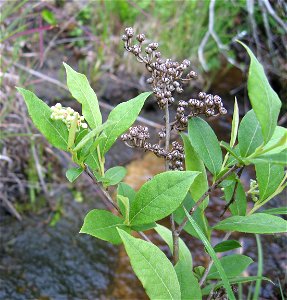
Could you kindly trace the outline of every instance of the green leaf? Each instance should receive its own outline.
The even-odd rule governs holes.
[[[287,215],[287,207],[277,207],[279,208],[275,208],[267,209],[263,211],[262,212],[262,213],[274,215]]]
[[[134,200],[136,193],[133,189],[132,187],[131,187],[127,184],[123,182],[121,182],[118,184],[117,193],[117,198],[120,196],[128,199],[129,201],[129,205],[130,207],[130,203]],[[118,204],[121,212],[123,216],[126,216],[126,207],[122,201],[118,201]],[[155,222],[154,225],[155,227]]]
[[[256,116],[253,110],[250,110],[243,118],[239,126],[238,139],[240,151],[242,157],[247,157],[255,151],[259,146],[263,144],[263,138],[260,124],[256,117]]]
[[[187,265],[184,262],[180,261],[174,266],[180,286],[181,294],[181,299],[184,300],[201,300],[202,298],[201,290],[198,281],[193,272],[191,267]]]
[[[206,269],[204,268],[206,267],[200,266],[196,266],[198,267],[194,267],[194,272],[195,276],[199,279],[204,275]]]
[[[221,242],[214,246],[214,251],[218,253],[229,251],[234,249],[242,247],[240,243],[238,241],[234,240],[227,240],[222,242]]]
[[[107,180],[109,186],[111,185],[115,185],[119,183],[125,176],[127,172],[126,168],[125,168],[121,166],[117,166],[112,168],[111,168],[106,171],[104,177],[105,180]]]
[[[118,186],[117,193],[118,191],[118,195],[121,195],[125,197],[129,198],[130,202],[131,202],[135,199],[136,193],[134,189],[130,186],[127,184],[123,182],[120,182]]]
[[[124,220],[108,211],[95,209],[89,212],[84,219],[84,223],[79,233],[85,233],[103,240],[110,242],[114,244],[119,244],[122,242],[117,230],[117,227],[122,229],[129,230],[128,227],[123,224]]]
[[[96,136],[104,130],[109,124],[110,123],[106,122],[103,124],[98,126],[91,131],[83,137],[83,138],[76,146],[73,150],[75,152],[79,151],[81,149],[90,141]]]
[[[255,164],[256,174],[259,190],[259,201],[262,202],[275,192],[278,187],[283,179],[284,175],[284,166],[282,165],[278,165],[270,163],[260,162],[259,162]]]
[[[71,168],[67,170],[66,175],[67,179],[71,182],[73,182],[81,175],[84,170],[80,167],[73,167],[75,168]]]
[[[191,267],[193,266],[192,257],[190,252],[188,248],[185,244],[183,240],[180,237],[179,239],[179,260],[184,262],[187,265]],[[157,224],[157,225],[155,228],[156,231],[168,245],[170,249],[170,250],[173,254],[173,241],[172,232],[167,228],[161,225]]]
[[[223,282],[223,285],[226,290],[229,299],[231,300],[235,300],[235,297],[231,288],[229,281],[221,263],[215,253],[210,243],[200,228],[194,220],[185,209],[186,216],[187,216],[189,221],[192,225],[203,243],[209,255],[210,255],[214,262],[214,264]]]
[[[268,155],[278,153],[284,150],[286,150],[287,146],[287,141],[286,143],[287,135],[287,129],[283,127],[279,126],[277,126],[272,137],[267,144],[263,147],[262,151],[267,151],[268,149],[272,149],[268,151]]]
[[[228,158],[226,162],[226,167],[230,167],[234,165],[239,163],[239,162],[236,158],[232,156],[228,157]],[[241,158],[240,153],[239,144],[237,144],[233,149],[232,147],[233,154],[237,156],[236,157]]]
[[[264,142],[267,143],[271,138],[277,125],[277,121],[279,114],[281,106],[281,102],[278,96],[275,91],[271,87],[265,74],[262,65],[258,61],[250,49],[244,44],[240,42],[247,51],[250,57],[250,63],[248,79],[248,93],[252,106],[252,107],[261,126],[264,139]]]
[[[286,149],[278,153],[270,154],[266,154],[255,157],[257,158],[249,159],[249,163],[250,162],[255,164],[259,162],[263,162],[268,163],[281,165],[286,166],[287,164],[287,151]]]
[[[63,63],[66,70],[67,78],[67,85],[72,95],[78,102],[82,104],[82,112],[86,120],[91,128],[93,129],[102,124],[102,118],[97,97],[95,93],[91,87],[85,75],[79,73],[74,70],[68,65],[65,63]]]
[[[231,279],[230,278],[230,282],[231,284],[246,283],[258,280],[259,279],[268,281],[273,284],[274,284],[270,279],[265,277],[249,276],[239,277]],[[216,291],[218,289],[223,286],[223,282],[221,281],[216,284],[212,284],[208,285],[202,289],[202,294],[205,295],[209,295],[211,291],[212,290]]]
[[[117,199],[120,209],[121,212],[125,219],[125,224],[129,225],[129,216],[130,206],[129,199],[126,197],[119,195],[117,195]]]
[[[49,10],[45,9],[41,12],[41,14],[42,18],[48,23],[51,25],[56,25],[57,23],[57,21],[53,12]]]
[[[178,208],[174,213],[174,217],[177,224],[181,224],[186,215],[185,214],[184,208],[189,211],[195,204],[194,200],[191,197],[189,193],[188,193],[181,207]],[[193,214],[193,218],[204,233],[207,238],[209,239],[210,235],[210,228],[208,224],[208,222],[203,210],[199,207]],[[187,233],[197,238],[199,238],[197,234],[192,225],[188,222],[185,226],[184,229]]]
[[[197,171],[201,173],[195,178],[190,188],[190,193],[193,199],[196,201],[205,193],[208,188],[208,183],[206,171],[205,167],[202,161],[192,146],[188,136],[183,133],[181,136],[183,140],[184,144],[185,156],[185,162],[186,170],[189,171]],[[203,210],[208,204],[209,198],[208,196],[200,206]]]
[[[220,262],[223,268],[225,273],[228,278],[232,278],[240,275],[253,261],[250,257],[244,255],[238,254],[233,254],[231,255],[225,256],[220,259]],[[211,280],[212,279],[220,279],[220,276],[215,266],[213,265],[210,270],[208,274],[207,279]]]
[[[130,226],[131,229],[138,232],[140,231],[144,231],[152,229],[158,225],[154,222],[150,223],[141,225]]]
[[[287,222],[281,218],[271,215],[263,213],[257,213],[247,216],[234,216],[226,219],[216,224],[213,228],[217,230],[230,231],[234,231],[250,233],[267,234],[286,232],[287,230]]]
[[[66,125],[60,120],[53,120],[50,118],[52,113],[50,107],[41,100],[33,93],[29,91],[22,88],[16,88],[23,97],[27,106],[29,114],[33,122],[36,127],[45,137],[49,142],[51,144],[56,147],[65,151],[67,151],[68,135],[68,130]]]
[[[231,211],[232,215],[236,215],[245,216],[246,214],[247,205],[247,201],[244,189],[240,181],[238,181],[236,190],[234,196],[234,200],[232,204],[230,204],[229,209]],[[232,196],[234,192],[234,190],[236,183],[234,182],[230,185],[225,187],[224,189],[224,193],[226,202],[232,201],[231,200]]]
[[[232,124],[231,136],[230,140],[230,144],[229,144],[231,148],[234,146],[237,136],[238,131],[239,119],[239,112],[238,105],[236,97],[235,98],[234,109],[233,113]]]
[[[111,147],[119,136],[125,132],[135,121],[139,114],[143,106],[146,99],[152,93],[148,92],[145,92],[130,100],[122,103],[116,106],[111,112],[108,117],[108,121],[114,122],[103,131],[107,136],[105,140],[101,142],[100,147],[102,156],[111,148]]]
[[[97,151],[95,151],[91,152],[85,159],[84,162],[88,165],[91,170],[95,171],[99,170],[100,167],[99,163],[98,154],[97,156]]]
[[[118,231],[121,237],[135,273],[143,285],[150,299],[165,299],[163,300],[172,299],[181,299],[180,288],[176,273],[171,263],[162,251],[152,243],[137,239],[131,236],[118,228]]]
[[[189,120],[188,131],[191,144],[210,172],[214,175],[218,174],[220,172],[222,163],[222,154],[220,146],[217,138],[211,127],[202,119],[198,117],[195,117]]]
[[[130,223],[133,225],[145,224],[162,219],[172,213],[183,201],[194,179],[198,174],[198,172],[184,171],[169,171],[157,175],[152,179],[144,184],[137,193],[135,200],[131,203],[130,216]]]
[[[230,147],[230,145],[223,141],[221,141],[220,143],[220,147],[221,146],[229,153],[235,158],[236,158],[236,160],[242,164],[243,164],[242,158],[235,152],[233,148]]]

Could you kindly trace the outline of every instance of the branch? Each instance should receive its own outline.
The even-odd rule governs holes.
[[[205,199],[208,195],[216,189],[220,183],[224,180],[235,171],[238,167],[239,166],[235,165],[231,168],[221,177],[211,186],[208,189],[200,198],[196,203],[191,209],[189,213],[191,215],[192,215]],[[187,216],[183,219],[182,223],[178,226],[177,230],[177,234],[179,235],[187,223],[188,222],[188,218]]]
[[[223,217],[223,216],[232,203],[235,201],[238,185],[238,184],[240,180],[240,178],[244,168],[244,166],[242,166],[239,170],[237,174],[238,178],[238,180],[236,180],[236,181],[232,195],[230,201],[226,204],[222,213],[220,216],[220,218]]]
[[[268,0],[262,0],[268,12],[274,19],[282,28],[287,34],[287,26],[285,22],[278,16],[270,4]]]
[[[179,256],[179,236],[176,231],[174,217],[173,212],[170,216],[171,229],[172,233],[173,241],[173,261],[174,265],[178,262]],[[169,152],[170,144],[170,132],[171,128],[170,123],[169,109],[168,102],[165,107],[165,125],[166,129],[165,144],[165,149],[167,153]],[[166,158],[165,163],[165,170],[168,171],[169,169],[169,162]]]
[[[254,0],[247,0],[246,3],[247,10],[249,18],[250,23],[251,25],[253,37],[256,45],[257,55],[257,56],[261,61],[260,43],[258,35],[256,23],[254,17]]]
[[[220,39],[216,32],[214,30],[214,15],[215,1],[217,0],[211,0],[209,6],[209,17],[208,30],[204,36],[199,46],[198,51],[199,60],[202,65],[203,69],[208,72],[208,67],[205,60],[204,55],[204,49],[208,41],[210,35],[211,35],[220,51],[222,53],[229,63],[235,66],[241,70],[241,66],[237,64],[235,60],[233,58],[229,57],[227,53],[226,52],[229,48],[228,46],[223,44]]]

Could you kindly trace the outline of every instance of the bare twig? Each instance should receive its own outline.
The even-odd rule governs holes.
[[[287,26],[285,22],[278,16],[272,7],[268,0],[262,0],[268,12],[274,19],[282,28],[287,34]]]
[[[201,42],[198,48],[198,54],[199,60],[204,70],[205,71],[207,72],[208,71],[208,67],[206,61],[204,57],[204,50],[209,38],[210,34],[209,29],[204,36],[204,37]]]
[[[149,242],[151,242],[151,241],[144,233],[140,231],[140,232],[137,233],[145,240]]]
[[[8,200],[7,199],[4,195],[0,194],[0,199],[1,199],[3,203],[11,214],[14,215],[20,222],[22,219],[22,217],[21,216],[10,201]]]
[[[261,58],[260,43],[257,30],[257,26],[254,17],[254,0],[247,0],[246,2],[246,6],[249,18],[250,23],[252,30],[253,37],[256,45],[257,56],[259,59],[260,60]]]
[[[209,9],[209,17],[208,30],[204,36],[199,46],[198,51],[199,61],[201,62],[202,66],[205,71],[208,71],[208,67],[204,57],[204,49],[207,43],[210,36],[212,36],[212,37],[216,43],[221,53],[222,53],[229,63],[235,66],[240,69],[241,69],[240,65],[238,65],[234,59],[228,56],[227,50],[229,50],[228,46],[223,44],[214,29],[215,2],[217,0],[210,0]]]
[[[179,237],[176,231],[173,212],[170,216],[170,220],[172,233],[173,241],[173,261],[174,265],[178,262],[179,256],[179,245],[178,243]],[[165,125],[166,129],[165,144],[165,149],[167,153],[169,152],[170,144],[170,128],[171,130],[170,123],[169,109],[168,102],[165,107]],[[167,160],[165,160],[165,170],[168,171],[169,169],[169,161]]]
[[[107,206],[109,207],[111,205],[119,212],[120,212],[119,207],[115,204],[113,200],[107,191],[103,188],[101,186],[97,180],[95,178],[93,174],[86,165],[85,172],[92,180],[100,189],[101,190],[105,197],[106,198],[103,198],[106,203]]]
[[[266,10],[266,6],[264,5],[263,0],[259,0],[259,6],[262,12],[263,22],[265,30],[267,37],[267,41],[269,50],[270,50],[272,56],[274,53],[273,40],[271,31],[268,19]]]
[[[228,48],[226,45],[222,44],[222,43],[218,35],[215,33],[214,28],[214,15],[215,1],[217,0],[210,0],[209,11],[209,23],[208,25],[209,31],[211,35],[215,41],[217,45],[220,50],[227,50]]]
[[[223,180],[224,180],[235,171],[238,167],[239,166],[235,165],[231,168],[221,177],[211,186],[208,189],[200,198],[196,203],[191,209],[189,213],[191,216],[206,198],[209,194],[215,190]],[[177,230],[177,234],[179,235],[187,223],[188,221],[188,217],[186,216],[178,227]]]

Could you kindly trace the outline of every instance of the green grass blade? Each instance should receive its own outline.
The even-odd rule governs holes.
[[[223,282],[223,285],[226,290],[229,299],[231,300],[235,300],[235,296],[234,295],[227,277],[221,264],[217,256],[210,243],[195,221],[192,218],[186,210],[185,211],[185,212],[189,220],[189,221],[194,228],[194,229],[205,246],[207,251],[213,260]]]
[[[257,244],[258,252],[258,268],[257,275],[258,277],[262,277],[263,269],[263,253],[262,246],[260,238],[261,237],[257,234],[255,235]],[[253,300],[255,300],[259,299],[259,297],[261,286],[262,279],[257,279],[259,280],[256,280],[255,288],[253,296]]]

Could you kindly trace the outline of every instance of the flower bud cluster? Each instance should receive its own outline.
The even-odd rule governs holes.
[[[81,128],[85,129],[88,128],[87,122],[86,124],[84,121],[84,117],[79,115],[79,113],[75,111],[70,107],[64,107],[59,103],[55,104],[57,105],[51,107],[52,113],[50,117],[53,120],[61,120],[67,125],[68,129],[70,128],[72,123],[76,116],[78,119],[78,129]]]
[[[142,44],[145,40],[145,34],[138,34],[136,37],[138,44],[132,44],[132,39],[134,36],[134,30],[131,28],[125,28],[125,34],[122,38],[125,44],[125,49],[135,55],[138,61],[145,64],[147,69],[151,73],[151,77],[147,79],[147,83],[152,85],[154,94],[158,104],[162,110],[167,105],[173,104],[175,100],[173,96],[175,92],[179,93],[183,93],[183,85],[189,81],[197,78],[197,73],[193,71],[186,72],[190,65],[190,61],[186,59],[180,63],[169,59],[163,59],[160,52],[158,50],[159,45],[155,42],[149,43],[143,52],[143,46]]]
[[[138,125],[140,126],[129,127],[129,132],[122,135],[121,138],[125,143],[127,145],[130,147],[137,147],[144,148],[145,144],[146,144],[146,140],[150,138],[148,127],[142,126]]]
[[[155,155],[164,159],[170,161],[170,169],[175,170],[183,170],[183,162],[185,157],[184,154],[184,148],[178,142],[174,141],[172,144],[172,149],[169,151],[167,151],[163,148],[158,145],[160,144],[151,144],[148,140],[150,137],[147,127],[141,126],[134,126],[129,129],[129,132],[122,135],[121,138],[125,143],[129,147],[135,148],[135,147],[144,149],[145,151],[149,151],[154,153]]]
[[[178,170],[183,171],[184,169],[184,162],[185,156],[184,151],[184,147],[177,142],[176,141],[172,142],[172,148],[168,154],[166,159],[170,161],[169,166],[171,170]]]
[[[250,179],[250,189],[247,193],[251,195],[251,198],[253,202],[257,202],[259,198],[258,199],[259,193],[258,184],[256,180],[252,179]]]
[[[201,91],[198,95],[198,99],[189,99],[188,101],[180,100],[178,103],[177,112],[175,118],[175,122],[172,127],[180,131],[186,129],[188,123],[188,119],[201,114],[207,117],[222,115],[226,114],[227,112],[223,105],[222,100],[220,96],[216,95],[207,94]]]

